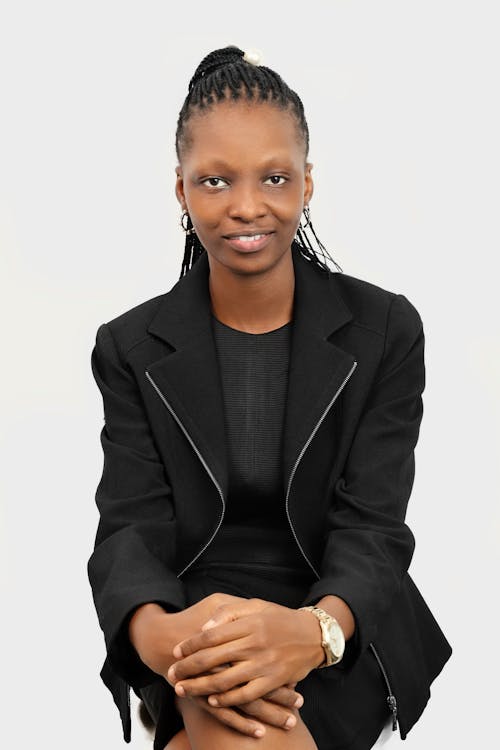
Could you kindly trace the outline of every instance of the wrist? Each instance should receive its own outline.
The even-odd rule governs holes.
[[[160,617],[173,617],[174,613],[167,612],[161,605],[153,602],[149,602],[139,606],[132,615],[128,624],[128,630],[129,640],[136,649],[141,640],[142,634],[145,628],[149,629],[152,621]]]
[[[325,652],[322,645],[322,633],[320,623],[313,613],[302,610],[296,610],[298,615],[302,615],[304,631],[303,643],[307,645],[307,665],[311,671],[315,669],[325,662]]]
[[[322,609],[337,620],[344,634],[344,638],[346,642],[354,635],[355,627],[356,623],[352,612],[350,608],[342,598],[335,595],[326,595],[314,604]]]

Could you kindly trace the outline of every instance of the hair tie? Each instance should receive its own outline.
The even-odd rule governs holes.
[[[262,64],[262,52],[257,49],[252,48],[247,50],[246,50],[244,56],[243,54],[243,59],[247,62],[254,65],[258,66]]]

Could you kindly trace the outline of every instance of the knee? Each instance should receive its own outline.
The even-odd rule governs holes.
[[[176,733],[176,735],[172,738],[164,749],[165,750],[191,750],[191,745],[188,738],[185,728]]]

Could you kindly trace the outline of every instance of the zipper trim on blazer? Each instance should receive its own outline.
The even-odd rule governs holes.
[[[349,372],[321,416],[299,454],[292,469],[288,483],[285,505],[288,521],[296,542],[300,550],[306,561],[313,571],[319,580],[321,576],[306,555],[299,541],[295,531],[289,514],[288,503],[291,486],[297,467],[301,459],[310,443],[333,404],[339,395],[354,371],[358,363],[355,360]]]
[[[225,503],[222,490],[205,460],[182,423],[147,370],[146,369],[145,373],[158,394],[179,425],[189,441],[216,487],[220,496],[222,504],[222,512],[217,526],[214,532],[208,541],[204,546],[191,561],[181,572],[177,574],[178,578],[183,575],[186,571],[207,548],[215,536],[222,522],[225,510]]]
[[[320,575],[306,555],[298,539],[289,514],[288,503],[291,486],[296,470],[301,459],[310,443],[333,404],[340,394],[354,371],[358,363],[355,360],[349,372],[329,403],[322,414],[308,438],[295,462],[289,478],[285,502],[286,512],[290,527],[296,542],[304,558],[319,580]],[[222,504],[222,512],[217,526],[214,532],[208,541],[192,560],[177,576],[178,578],[186,572],[186,571],[206,549],[214,538],[222,523],[225,511],[225,503],[223,493],[220,486],[215,478],[208,465],[184,426],[167,400],[147,370],[144,372],[163,402],[179,425],[189,441],[216,487],[219,493]]]
[[[398,720],[397,713],[397,703],[396,698],[392,691],[388,677],[385,669],[382,663],[378,653],[373,643],[374,642],[370,642],[370,646],[376,658],[386,683],[388,692],[388,695],[386,699],[391,712],[392,712],[392,731],[397,730],[397,724]]]

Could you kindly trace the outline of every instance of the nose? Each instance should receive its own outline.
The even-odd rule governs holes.
[[[255,186],[245,183],[237,186],[233,186],[228,211],[229,216],[234,219],[239,219],[246,222],[252,222],[258,217],[266,215],[268,211],[262,192]]]

